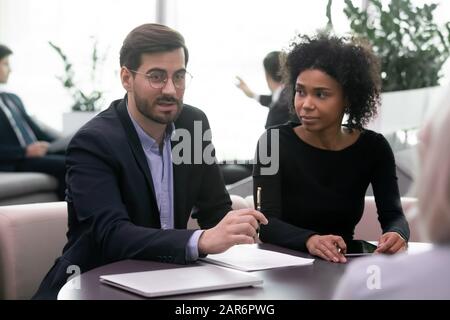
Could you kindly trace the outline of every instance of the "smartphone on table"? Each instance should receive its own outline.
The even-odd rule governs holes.
[[[371,243],[367,241],[361,240],[352,240],[346,243],[347,247],[346,253],[345,256],[353,257],[356,256],[362,256],[369,255],[373,254],[376,249],[377,249],[377,245]]]

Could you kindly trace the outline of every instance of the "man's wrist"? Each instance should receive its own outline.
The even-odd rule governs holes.
[[[200,257],[203,256],[200,254],[199,247],[199,240],[202,235],[204,230],[196,230],[191,236],[186,246],[186,260],[190,262],[195,261]]]
[[[205,245],[203,239],[204,241],[205,232],[208,230],[199,230],[202,231],[199,237],[198,236],[198,241],[197,245],[198,255],[199,257],[206,256],[206,250]]]

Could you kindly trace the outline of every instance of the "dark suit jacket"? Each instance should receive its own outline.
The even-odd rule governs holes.
[[[57,293],[70,275],[66,273],[68,265],[76,265],[84,272],[101,265],[124,259],[138,259],[186,264],[186,244],[194,231],[185,229],[193,207],[201,228],[209,228],[217,224],[231,208],[231,202],[217,164],[185,164],[173,165],[174,186],[174,230],[161,230],[159,214],[149,167],[137,134],[129,117],[124,100],[116,100],[108,109],[101,113],[79,130],[69,145],[67,152],[67,173],[69,228],[67,235],[68,241],[61,256],[45,278],[34,298],[56,298]],[[183,110],[175,123],[176,130],[187,129],[193,137],[195,120],[201,122],[203,132],[209,129],[209,123],[204,113],[198,109],[184,104]],[[204,149],[210,143],[199,141]],[[191,155],[194,156],[194,142],[191,147]],[[172,142],[172,148],[178,143]]]
[[[295,114],[291,113],[290,102],[287,88],[284,88],[280,95],[279,99],[272,105],[272,95],[260,95],[259,100],[260,104],[264,106],[269,107],[269,111],[266,122],[265,127],[267,129],[270,127],[286,123],[286,122],[290,121],[299,122],[298,118]]]
[[[14,171],[16,161],[25,158],[25,150],[21,145],[6,115],[0,107],[0,171]],[[42,130],[39,126],[27,113],[21,100],[17,95],[9,93],[0,93],[0,95],[6,96],[17,106],[23,117],[30,127],[36,136],[38,140],[52,142],[54,138]]]

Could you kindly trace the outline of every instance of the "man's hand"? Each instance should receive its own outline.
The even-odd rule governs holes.
[[[407,242],[396,232],[385,232],[380,238],[378,242],[378,247],[375,251],[375,253],[380,253],[393,254],[399,252],[405,251],[407,248]]]
[[[259,227],[258,223],[266,224],[269,222],[261,212],[251,209],[232,210],[214,227],[204,231],[200,237],[198,244],[198,249],[200,254],[209,254],[220,253],[225,251],[234,245],[241,244],[251,244],[255,243],[255,237],[257,230]]]
[[[46,155],[49,147],[49,143],[44,141],[38,141],[27,146],[26,149],[26,158],[42,157]]]
[[[340,236],[332,235],[323,235],[325,236],[317,235],[313,235],[306,241],[306,246],[310,254],[313,255],[318,256],[325,260],[335,262],[345,263],[347,261],[344,255],[347,248],[344,240]]]
[[[238,76],[236,76],[236,78],[238,81],[239,82],[235,85],[244,92],[246,96],[250,98],[254,98],[255,96],[255,95],[250,89],[244,81],[243,79]]]

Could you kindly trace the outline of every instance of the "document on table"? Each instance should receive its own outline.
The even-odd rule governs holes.
[[[259,249],[255,243],[250,245],[236,245],[224,252],[219,254],[210,254],[206,257],[201,259],[203,261],[243,271],[253,271],[292,266],[298,266],[311,265],[314,261],[314,259],[303,258],[291,255],[263,249]]]

